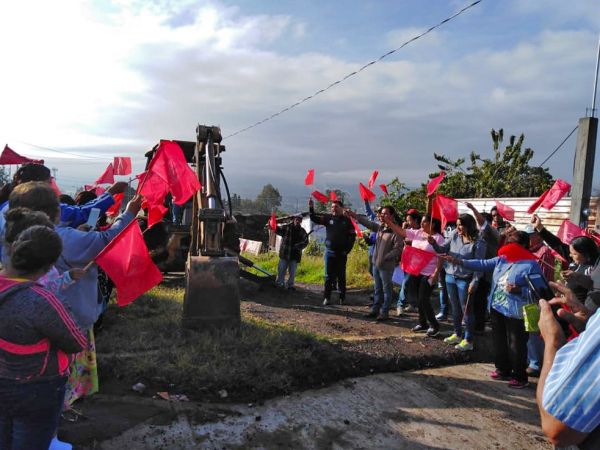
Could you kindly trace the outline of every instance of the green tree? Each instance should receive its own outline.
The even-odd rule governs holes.
[[[440,187],[440,192],[451,197],[475,198],[480,197],[529,197],[539,195],[551,186],[553,178],[546,169],[531,166],[530,162],[535,152],[530,148],[523,149],[524,134],[518,137],[510,136],[508,145],[504,149],[500,148],[503,141],[503,129],[496,131],[492,128],[491,133],[493,148],[493,158],[485,159],[473,151],[469,156],[469,165],[465,168],[466,158],[461,158],[453,160],[445,156],[434,153],[434,158],[439,162],[438,167],[448,175]],[[439,172],[430,175],[430,177],[438,176]]]
[[[8,173],[5,167],[4,166],[0,166],[0,185],[3,185],[11,181],[11,178]]]
[[[266,184],[256,198],[255,203],[256,210],[261,213],[268,214],[275,208],[281,206],[282,197],[278,190],[272,184]]]
[[[404,183],[400,182],[398,178],[394,178],[391,182],[387,184],[388,195],[382,198],[381,202],[381,206],[385,206],[392,205],[398,214],[403,214],[407,211],[412,208],[416,209],[421,212],[425,212],[427,204],[426,201],[426,196],[425,185],[423,185],[419,188],[410,190]]]

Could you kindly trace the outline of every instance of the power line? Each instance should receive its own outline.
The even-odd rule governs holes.
[[[432,26],[424,32],[406,41],[398,47],[365,64],[357,70],[348,74],[342,78],[321,89],[299,101],[251,125],[237,131],[223,138],[224,140],[242,133],[260,125],[308,101],[330,89],[340,84],[350,78],[358,74],[367,68],[377,63],[408,45],[409,44],[419,39],[464,13],[464,12],[480,3],[483,0],[478,0],[463,8],[451,16]]]
[[[58,150],[51,148],[38,145],[19,140],[16,141],[29,146],[58,153],[63,154],[80,157],[81,158],[93,159],[98,160],[112,160],[112,157],[108,157],[92,156],[79,154],[77,153]]]
[[[543,162],[539,164],[539,167],[541,167],[555,154],[578,128],[576,125],[573,129],[567,136],[558,146]]]

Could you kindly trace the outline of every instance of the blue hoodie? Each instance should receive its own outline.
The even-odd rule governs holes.
[[[499,256],[489,259],[480,259],[462,260],[463,267],[470,270],[484,272],[493,272],[491,289],[488,301],[488,308],[492,308],[505,316],[518,319],[523,319],[523,306],[534,301],[529,286],[525,276],[529,274],[539,274],[543,276],[542,270],[537,262],[533,260],[522,260],[510,263],[503,256]],[[509,293],[504,290],[506,284],[512,284],[518,286],[521,290],[519,294]]]
[[[120,216],[116,220],[110,228],[104,231],[96,231],[84,232],[62,224],[55,228],[63,243],[63,251],[55,265],[60,274],[73,268],[83,268],[97,256],[111,240],[135,218],[134,214],[126,211]],[[97,266],[93,265],[82,278],[65,289],[62,296],[63,300],[70,308],[82,328],[87,329],[91,327],[97,319],[103,306],[98,304],[98,289],[97,285],[98,273]]]

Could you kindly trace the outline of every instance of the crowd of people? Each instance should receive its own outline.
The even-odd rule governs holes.
[[[325,227],[325,262],[323,306],[331,305],[333,288],[337,285],[340,305],[346,299],[346,260],[356,240],[355,221],[372,232],[363,236],[369,248],[369,271],[373,280],[373,297],[366,318],[382,321],[389,320],[395,297],[393,286],[394,272],[402,269],[399,263],[408,246],[436,255],[423,265],[419,273],[404,274],[396,306],[396,315],[401,316],[416,308],[418,321],[411,330],[436,339],[440,334],[440,323],[451,317],[453,332],[442,340],[462,352],[473,351],[477,337],[484,334],[488,322],[491,326],[495,369],[489,375],[492,380],[506,381],[509,388],[522,389],[529,386],[529,377],[538,377],[537,395],[543,430],[552,442],[560,446],[576,444],[581,448],[600,448],[600,312],[600,253],[595,240],[587,236],[579,236],[566,243],[545,228],[539,216],[533,213],[530,225],[520,231],[504,220],[495,207],[488,212],[480,212],[471,203],[465,203],[471,214],[462,214],[443,230],[438,219],[411,209],[401,218],[392,206],[383,206],[375,212],[365,200],[365,215],[348,209],[338,200],[330,201],[330,213],[315,213],[312,198],[309,202],[310,220]],[[296,217],[293,224],[278,226],[277,231],[283,238],[282,248],[289,257],[289,247],[297,249],[295,261],[300,262],[301,250],[306,244],[306,237],[293,237],[288,227],[300,228],[300,220]],[[432,302],[435,285],[439,292],[439,307],[437,315]],[[295,264],[287,284],[293,286]],[[278,283],[283,285],[284,273],[280,269]]]
[[[96,393],[98,386],[94,334],[110,294],[110,282],[92,262],[97,255],[127,224],[134,220],[140,210],[142,199],[137,195],[130,201],[122,214],[108,222],[104,213],[115,203],[114,196],[123,192],[128,184],[122,182],[116,183],[98,197],[92,192],[81,193],[76,199],[58,195],[53,188],[49,169],[40,164],[25,164],[18,169],[13,178],[0,192],[0,235],[2,239],[0,282],[0,409],[0,449],[25,449],[29,450],[71,448],[68,444],[58,441],[56,434],[61,414],[71,409],[75,400]],[[103,214],[96,224],[86,224],[94,207]]]
[[[396,299],[393,288],[393,278],[409,248],[434,256],[421,265],[418,272],[404,275],[395,313],[403,316],[408,308],[417,308],[418,321],[411,330],[437,339],[449,313],[452,319],[452,333],[444,338],[444,342],[464,352],[474,349],[487,321],[491,322],[495,369],[489,376],[515,389],[527,388],[530,376],[538,377],[537,394],[543,432],[559,446],[575,444],[583,448],[600,448],[600,312],[600,254],[595,240],[583,235],[564,243],[547,229],[535,213],[527,230],[518,230],[503,221],[496,211],[481,212],[468,203],[471,214],[463,214],[445,230],[437,219],[410,209],[402,221],[392,206],[383,206],[374,213],[367,202],[364,216],[345,208],[341,201],[331,201],[330,213],[317,214],[309,201],[310,219],[325,228],[325,273],[323,306],[331,305],[333,291],[338,290],[340,304],[346,300],[346,260],[355,243],[357,222],[372,231],[367,239],[374,292],[367,318],[388,321]],[[105,213],[114,203],[114,196],[123,192],[127,184],[117,182],[99,197],[88,191],[73,198],[57,195],[51,184],[50,170],[41,164],[21,165],[11,182],[0,191],[1,270],[0,275],[0,405],[0,449],[61,449],[56,433],[60,415],[72,408],[74,401],[98,391],[94,333],[98,332],[111,290],[110,280],[92,262],[101,250],[138,215],[143,199],[136,194],[119,216],[108,221]],[[276,231],[282,238],[277,284],[293,291],[295,272],[309,239],[297,215],[289,224],[276,226]],[[432,298],[435,286],[439,291],[439,311],[436,316]],[[95,207],[102,215],[93,225],[86,222]],[[564,262],[563,270],[555,270],[555,257]],[[557,273],[565,282],[554,282]],[[545,290],[546,281],[555,292]]]

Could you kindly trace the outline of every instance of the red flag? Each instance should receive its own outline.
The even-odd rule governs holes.
[[[149,172],[140,180],[142,180],[138,186],[138,193],[144,196],[144,198],[148,205],[163,205],[164,201],[169,189],[168,183],[159,176],[153,172]]]
[[[586,235],[592,239],[593,239],[596,244],[596,245],[600,246],[600,235],[594,231],[592,230],[586,230]]]
[[[498,213],[498,214],[506,220],[510,221],[514,221],[515,215],[515,210],[509,206],[500,202],[496,200],[495,203]]]
[[[153,205],[148,207],[148,222],[147,226],[150,228],[155,224],[161,222],[165,213],[169,210],[164,205],[158,204],[160,205]]]
[[[314,184],[314,169],[309,169],[305,178],[304,183],[304,184],[308,186]]]
[[[387,186],[384,184],[380,184],[379,186],[382,191],[383,191],[386,196],[390,194],[388,194]]]
[[[180,147],[177,143],[173,141],[161,140],[159,147],[150,163],[146,180],[147,183],[150,175],[155,175],[162,179],[167,185],[173,197],[173,203],[179,205],[183,205],[194,193],[200,189],[201,185],[194,171],[190,168]]]
[[[6,144],[3,151],[0,155],[0,165],[17,165],[29,163],[33,163],[43,165],[45,160],[36,160],[20,155],[13,150]]]
[[[311,193],[311,194],[316,200],[320,202],[325,204],[329,202],[329,198],[328,197],[317,190],[316,190]]]
[[[109,276],[117,289],[117,302],[119,306],[125,306],[162,281],[162,274],[151,259],[137,221],[134,220],[121,231],[100,253],[94,260]]]
[[[530,215],[534,212],[541,206],[549,210],[553,208],[558,202],[569,190],[571,186],[563,180],[557,179],[552,187],[544,192],[529,208],[527,211]]]
[[[361,183],[359,183],[359,187],[360,195],[363,200],[363,201],[367,201],[371,202],[375,200],[376,198],[375,194],[365,186]]]
[[[332,191],[329,192],[329,197],[331,201],[337,201],[338,199],[336,192],[332,190]]]
[[[561,179],[557,179],[552,187],[551,187],[542,203],[542,207],[548,210],[551,210],[569,191],[572,186],[568,183]]]
[[[114,157],[113,167],[114,169],[114,175],[127,175],[131,174],[132,170],[131,157]]]
[[[570,245],[573,239],[577,237],[586,235],[586,231],[581,228],[567,219],[565,219],[561,224],[556,235],[565,245]]]
[[[277,225],[276,213],[273,211],[269,220],[269,226],[272,231],[276,231]]]
[[[54,177],[51,177],[50,181],[50,185],[52,189],[53,189],[57,196],[61,196],[61,192],[58,186]]]
[[[363,234],[358,225],[356,221],[350,217],[351,222],[358,237],[361,238],[363,237]]]
[[[369,188],[373,188],[376,179],[378,175],[378,171],[376,170],[374,170],[369,180],[368,181],[368,186]]]
[[[445,172],[442,171],[438,176],[430,180],[427,184],[427,196],[431,196],[435,192],[439,185],[441,183],[445,176]]]
[[[103,173],[95,182],[96,185],[101,184],[112,184],[115,182],[114,177],[114,172],[113,165],[111,162],[107,167]]]
[[[420,275],[422,270],[425,268],[436,255],[435,253],[429,252],[412,246],[406,245],[403,250],[401,258],[401,267],[404,272],[414,275]]]
[[[123,201],[124,195],[124,193],[118,193],[113,195],[113,198],[115,202],[111,207],[106,210],[106,215],[110,217],[114,217],[119,215],[120,209],[121,206]]]
[[[442,229],[445,229],[447,222],[455,222],[458,218],[458,207],[457,202],[455,199],[441,195],[442,194],[437,194],[434,199],[432,203],[432,210],[431,212],[432,218],[438,218],[441,222]]]
[[[107,190],[100,186],[96,186],[94,190],[96,195],[99,196],[106,192],[106,191]]]

